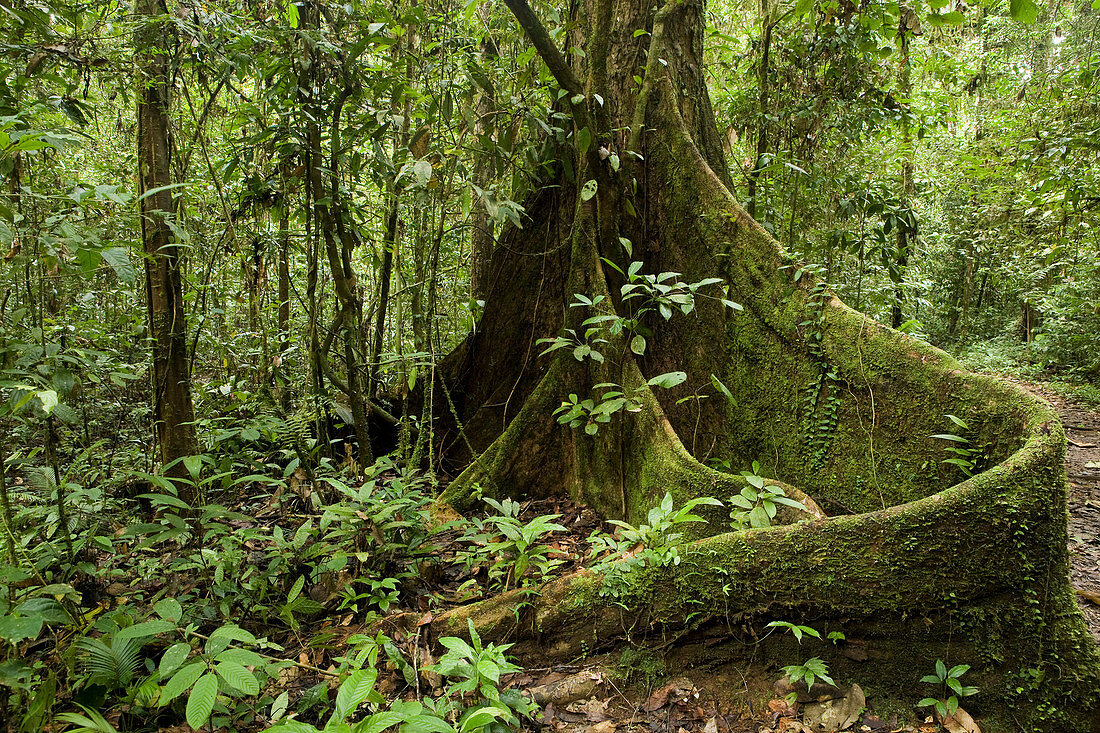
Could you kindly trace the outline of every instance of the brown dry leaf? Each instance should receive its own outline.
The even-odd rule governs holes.
[[[969,714],[961,708],[957,708],[954,714],[943,718],[942,723],[949,733],[982,733],[977,724]]]
[[[705,724],[703,729],[703,733],[718,733],[717,717],[711,717]]]
[[[425,625],[429,624],[435,619],[431,611],[428,611],[419,619],[416,625],[417,627],[421,627]]]
[[[653,712],[663,707],[667,702],[670,695],[675,687],[674,683],[669,683],[655,691],[650,695],[642,706],[642,710],[646,712]]]
[[[771,712],[778,715],[791,715],[794,713],[794,709],[785,699],[774,699],[768,702],[768,707]]]
[[[551,722],[556,716],[556,709],[553,703],[547,703],[542,709],[538,717],[542,719],[545,722]]]
[[[549,672],[541,677],[538,681],[538,686],[545,686],[566,678],[568,675],[561,672]]]
[[[617,727],[615,722],[611,720],[604,720],[591,726],[586,729],[586,733],[614,733]]]

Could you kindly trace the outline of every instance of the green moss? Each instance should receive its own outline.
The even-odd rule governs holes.
[[[706,468],[681,443],[681,435],[739,468],[759,458],[770,476],[800,487],[837,517],[761,530],[724,533],[724,512],[716,512],[709,532],[681,548],[681,563],[626,576],[586,573],[550,582],[527,610],[505,597],[444,615],[441,625],[458,631],[467,616],[498,634],[515,633],[541,659],[626,638],[659,637],[714,619],[752,638],[748,653],[789,664],[789,640],[755,641],[767,620],[787,617],[837,625],[867,647],[868,661],[855,664],[834,648],[821,651],[849,679],[883,681],[899,698],[923,696],[920,680],[938,658],[973,665],[972,679],[983,691],[967,708],[987,716],[983,730],[1005,730],[1012,719],[1028,729],[1050,731],[1088,730],[1100,724],[1100,659],[1068,588],[1065,514],[1064,433],[1050,408],[1007,384],[963,371],[952,358],[920,341],[878,325],[831,298],[822,299],[811,275],[795,280],[784,251],[740,210],[697,154],[665,98],[661,138],[649,158],[664,178],[659,197],[669,225],[660,235],[659,251],[678,253],[685,280],[721,273],[745,311],[733,318],[698,319],[693,330],[670,336],[670,350],[686,359],[676,366],[706,382],[718,375],[736,398],[702,421],[678,400],[685,394],[641,389],[642,411],[621,414],[594,436],[558,427],[551,414],[565,394],[587,392],[598,382],[615,382],[632,391],[664,365],[658,352],[638,361],[616,342],[607,351],[625,355],[601,364],[577,362],[561,351],[523,409],[498,439],[443,496],[454,501],[468,500],[476,483],[493,493],[569,493],[606,516],[638,524],[668,490],[679,504],[702,495],[726,499],[745,485],[742,478]],[[961,483],[936,433],[950,432],[947,413],[966,419],[989,467]],[[609,296],[593,242],[583,226],[574,229],[572,291]],[[677,238],[711,245],[696,252],[679,246]],[[746,645],[731,632],[730,648]]]

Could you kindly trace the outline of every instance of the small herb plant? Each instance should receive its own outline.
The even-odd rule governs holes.
[[[470,548],[458,553],[457,559],[469,568],[487,564],[490,581],[506,590],[512,587],[530,585],[538,582],[561,564],[561,560],[549,556],[554,550],[540,541],[554,532],[566,531],[565,527],[555,522],[561,515],[555,514],[539,516],[525,523],[519,519],[521,504],[509,498],[499,501],[485,497],[485,502],[499,514],[482,520],[473,520],[463,539]]]
[[[971,446],[969,438],[953,433],[944,433],[931,436],[934,438],[951,441],[946,450],[954,455],[941,462],[956,466],[968,477],[972,477],[980,455],[980,451],[977,447]],[[963,431],[969,430],[968,423],[960,418],[950,414],[944,415],[956,426]]]
[[[575,393],[571,393],[554,412],[559,424],[566,424],[572,428],[584,426],[585,432],[590,435],[596,435],[599,425],[609,423],[613,415],[619,411],[638,412],[642,409],[642,394],[647,387],[673,388],[687,380],[686,372],[677,371],[660,374],[648,380],[645,385],[628,392],[624,387],[615,383],[600,383],[593,386],[595,390],[605,390],[595,397],[582,399]]]
[[[356,613],[361,610],[369,610],[384,614],[399,601],[398,578],[390,577],[386,578],[355,578],[344,588],[339,610],[349,609]],[[363,590],[356,590],[357,585],[366,588]]]
[[[442,674],[451,681],[443,698],[387,702],[375,688],[379,651],[383,649],[399,667],[412,669],[386,636],[367,638],[360,650],[341,659],[342,672],[346,674],[337,691],[334,708],[323,727],[319,728],[296,719],[284,716],[286,699],[274,704],[272,717],[278,720],[266,730],[290,733],[377,733],[394,727],[402,733],[495,733],[499,729],[519,729],[522,717],[529,717],[537,708],[515,689],[500,690],[500,676],[518,671],[519,667],[509,662],[505,654],[510,645],[483,644],[470,622],[471,643],[455,637],[443,637],[439,642],[448,650],[436,665],[427,669]],[[369,713],[360,717],[360,708],[368,706]]]
[[[158,666],[159,677],[168,681],[160,690],[158,704],[164,706],[188,692],[185,710],[186,720],[192,728],[199,730],[207,723],[214,711],[219,698],[253,697],[260,693],[260,680],[248,667],[262,669],[269,661],[252,650],[231,646],[232,641],[252,645],[257,641],[252,634],[234,625],[224,625],[211,633],[201,651],[196,652],[188,642],[178,642],[164,651]]]
[[[792,686],[801,681],[805,683],[808,690],[819,679],[831,685],[835,684],[829,673],[828,664],[817,656],[809,658],[800,664],[790,665],[781,668]],[[811,627],[784,621],[772,621],[766,627],[784,629],[793,634],[800,645],[805,635],[821,640],[821,633]],[[829,634],[829,639],[835,643],[844,638],[842,632],[833,632]],[[791,692],[785,698],[792,703],[797,697],[797,692]]]
[[[676,531],[679,525],[707,521],[691,511],[700,505],[723,506],[717,499],[708,497],[692,499],[679,509],[675,508],[671,494],[666,492],[660,504],[648,512],[647,523],[637,527],[619,520],[611,520],[610,523],[619,527],[616,536],[594,534],[589,540],[592,545],[592,554],[597,557],[605,552],[629,557],[628,564],[631,568],[638,566],[655,566],[660,567],[679,564],[680,558],[676,544],[682,537],[682,531]]]
[[[920,680],[924,683],[940,685],[941,695],[947,696],[938,698],[928,697],[921,699],[917,705],[921,707],[932,706],[941,717],[953,716],[959,707],[959,698],[971,696],[979,691],[977,687],[963,685],[959,679],[970,669],[970,665],[960,664],[948,669],[943,660],[936,660],[935,674],[926,675]]]
[[[500,689],[501,676],[517,672],[522,669],[509,661],[505,654],[512,644],[483,644],[471,621],[467,619],[471,642],[455,637],[440,638],[440,643],[448,650],[433,669],[453,681],[446,689],[447,698],[456,696],[461,699],[471,696],[480,701],[466,708],[459,719],[459,729],[468,730],[473,720],[475,728],[498,719],[511,728],[519,728],[521,717],[531,716],[536,707],[516,689]]]
[[[749,485],[730,499],[731,509],[730,514],[732,526],[737,529],[770,527],[781,504],[806,511],[806,506],[797,500],[787,497],[783,488],[775,485],[765,486],[765,479],[759,476],[760,466],[759,461],[753,461],[752,471],[741,471]]]
[[[697,297],[711,298],[734,310],[741,310],[742,306],[726,298],[702,294],[701,289],[724,283],[720,278],[706,278],[694,283],[681,282],[677,272],[664,272],[657,275],[641,274],[642,262],[632,261],[625,271],[609,259],[603,259],[604,263],[621,274],[626,281],[621,288],[621,300],[634,306],[630,318],[597,310],[608,298],[602,294],[591,298],[582,294],[575,294],[569,308],[590,308],[597,312],[582,321],[582,334],[573,329],[564,329],[560,336],[539,339],[537,343],[547,345],[541,355],[568,348],[578,362],[590,359],[601,364],[606,360],[604,354],[599,350],[614,337],[622,337],[630,351],[639,356],[645,354],[652,332],[642,322],[648,314],[656,313],[667,322],[676,311],[688,314],[694,311]],[[571,393],[554,412],[559,423],[575,428],[583,426],[586,434],[595,435],[601,424],[610,422],[612,415],[623,410],[634,412],[642,410],[641,395],[647,387],[671,388],[687,381],[686,373],[677,371],[662,374],[648,380],[646,384],[631,390],[614,383],[601,383],[593,387],[604,392],[587,398]],[[622,239],[623,247],[630,253],[630,240]]]

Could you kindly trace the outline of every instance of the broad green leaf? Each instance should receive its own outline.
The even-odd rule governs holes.
[[[419,185],[424,186],[430,181],[433,171],[430,161],[424,160],[418,160],[413,165],[413,172]]]
[[[14,644],[24,640],[37,638],[43,626],[43,619],[41,615],[27,616],[15,614],[0,616],[0,639],[5,639]]]
[[[136,274],[133,265],[130,260],[128,249],[124,247],[113,247],[102,250],[101,255],[103,260],[108,263],[122,282],[131,285],[135,283],[136,279]]]
[[[1033,0],[1010,0],[1009,8],[1011,17],[1016,20],[1023,23],[1028,24],[1036,22],[1038,15],[1038,7]]]
[[[498,718],[508,717],[508,712],[500,707],[492,706],[486,706],[474,710],[468,713],[462,718],[459,729],[462,733],[466,733],[488,725]]]
[[[229,648],[219,653],[215,657],[215,661],[230,661],[247,666],[262,666],[269,661],[256,652],[250,650],[237,648]]]
[[[289,699],[289,691],[284,691],[275,698],[272,704],[269,716],[272,721],[277,721],[281,719],[288,709]]]
[[[169,621],[178,622],[182,619],[182,609],[181,605],[176,599],[170,598],[166,598],[159,601],[154,605],[153,609],[161,618]]]
[[[495,683],[498,683],[500,678],[500,668],[490,659],[486,658],[482,658],[477,661],[476,669],[482,676],[491,680]],[[516,572],[517,576],[522,575],[518,569]]]
[[[247,695],[252,696],[259,693],[259,683],[254,674],[250,672],[241,665],[232,661],[221,661],[214,667],[218,675],[232,687]]]
[[[641,355],[645,353],[646,347],[646,340],[641,334],[637,334],[631,339],[630,348],[634,354]]]
[[[726,399],[731,405],[736,405],[736,401],[729,389],[718,377],[712,374],[711,377],[712,384]]]
[[[226,624],[211,632],[208,643],[209,649],[209,642],[218,641],[235,641],[247,644],[257,644],[256,637],[249,632],[233,624]],[[222,645],[222,649],[226,648]]]
[[[50,414],[58,405],[58,396],[56,391],[52,390],[39,390],[36,394],[43,410],[46,414]]]
[[[585,127],[577,132],[576,142],[579,155],[582,157],[587,153],[591,143],[591,133],[588,127]]]
[[[179,669],[169,680],[162,691],[159,702],[162,707],[191,687],[203,674],[207,668],[205,662],[197,661],[186,665]]]
[[[384,730],[403,721],[404,716],[398,713],[387,711],[383,711],[370,716],[363,721],[356,729],[356,733],[380,733]]]
[[[647,384],[668,389],[679,385],[687,380],[687,373],[680,371],[675,371],[662,374],[654,377],[648,380]]]
[[[597,193],[598,187],[596,180],[590,178],[583,186],[581,190],[580,195],[582,201],[588,201]]]
[[[114,638],[120,641],[128,639],[133,639],[152,636],[174,630],[177,626],[169,621],[159,620],[138,623],[122,629],[115,634]]]
[[[295,720],[282,720],[267,730],[269,731],[278,731],[282,733],[319,733],[318,729],[306,723]]]
[[[45,624],[66,624],[71,622],[71,618],[58,601],[53,598],[43,597],[35,597],[21,603],[15,610],[16,614],[26,616],[39,616]],[[57,584],[42,588],[37,592],[55,596],[63,596],[74,591],[68,584]]]
[[[216,700],[218,688],[217,677],[211,673],[207,673],[196,682],[189,696],[186,707],[186,720],[191,727],[198,730],[208,721]]]
[[[190,455],[182,458],[182,462],[192,479],[196,481],[198,480],[201,474],[203,466],[203,459],[201,455]]]
[[[191,651],[191,648],[189,644],[181,642],[169,647],[162,655],[158,668],[162,677],[166,677],[174,672],[187,658]]]
[[[339,718],[346,717],[357,709],[368,697],[373,689],[377,676],[377,671],[372,668],[356,670],[340,685],[337,695],[335,716]]]

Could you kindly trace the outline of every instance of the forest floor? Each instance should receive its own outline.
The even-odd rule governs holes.
[[[1100,413],[1069,400],[1045,387],[1031,383],[1016,382],[1019,386],[1049,402],[1058,413],[1067,434],[1067,446],[1065,463],[1068,480],[1069,544],[1071,567],[1071,583],[1076,592],[1077,600],[1093,637],[1100,643]]]
[[[502,686],[527,690],[543,706],[529,729],[543,733],[815,733],[837,731],[929,733],[944,730],[929,718],[916,723],[893,716],[879,718],[873,713],[875,700],[867,700],[859,686],[834,688],[815,684],[815,692],[824,703],[805,698],[791,706],[784,699],[779,667],[758,665],[708,664],[705,660],[698,667],[680,662],[667,665],[661,655],[629,650],[624,653],[589,657],[578,664],[526,669],[502,679]],[[1091,633],[1100,643],[1100,413],[1072,401],[1043,385],[1012,380],[1028,391],[1048,401],[1057,411],[1067,432],[1066,468],[1069,481],[1069,545],[1072,583]],[[558,535],[552,549],[566,559],[565,570],[579,566],[586,535],[601,524],[591,513],[567,502],[536,502],[524,507],[524,521],[539,513],[554,512],[569,531]],[[465,575],[452,563],[449,571],[437,580],[448,589],[442,595],[456,601],[462,592],[455,589]],[[380,689],[394,695],[404,686],[395,670],[381,682]],[[395,642],[412,653],[420,640],[397,635]],[[949,730],[980,731],[978,723],[969,723]],[[307,675],[297,683],[303,687],[316,682]],[[457,537],[441,537],[445,546]],[[454,553],[453,546],[443,552],[450,558]],[[324,664],[322,652],[315,661]]]
[[[929,719],[917,723],[904,719],[915,711],[909,708],[900,717],[875,712],[877,703],[857,685],[836,688],[814,685],[815,701],[804,693],[801,702],[790,706],[784,699],[779,665],[719,663],[708,656],[712,639],[703,638],[693,645],[697,653],[673,646],[665,653],[626,646],[611,654],[587,657],[574,664],[529,668],[501,678],[501,687],[528,691],[542,707],[528,728],[537,733],[816,733],[836,731],[932,733],[942,729]],[[1066,429],[1071,580],[1091,633],[1100,643],[1100,411],[1091,410],[1041,385],[1016,381],[1019,386],[1048,401],[1056,409]],[[418,666],[386,664],[380,669],[377,690],[390,699],[441,695],[441,679],[423,668],[437,662],[419,628],[432,622],[432,614],[480,596],[494,581],[485,565],[464,562],[464,555],[477,550],[456,527],[434,535],[435,571],[419,578],[412,600],[401,611],[418,619],[416,634],[391,631],[395,650]],[[288,691],[294,704],[331,689],[334,665],[354,633],[378,630],[375,624],[357,625],[355,614],[335,605],[341,598],[317,585],[307,591],[326,612],[313,617],[306,628],[278,637],[289,659],[298,658],[298,667],[284,670],[272,684],[273,692]],[[561,562],[556,571],[572,571],[591,561],[587,551],[591,532],[612,530],[591,511],[566,501],[526,502],[518,519],[524,524],[547,514],[567,529],[554,535],[548,550]],[[297,535],[302,515],[269,508],[232,525],[237,532],[261,524],[282,523],[285,536]],[[164,589],[166,579],[157,577],[131,583],[115,582],[106,591],[117,603],[136,593],[135,601]],[[192,730],[184,724],[158,728],[165,733],[181,733]],[[976,725],[954,728],[969,733],[979,730]],[[256,724],[233,730],[257,730]],[[875,680],[862,680],[873,688]]]

